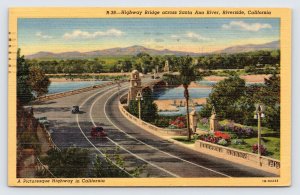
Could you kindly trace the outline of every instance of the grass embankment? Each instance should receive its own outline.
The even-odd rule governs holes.
[[[179,137],[175,137],[171,138],[177,141],[181,142],[185,144],[194,144],[197,139],[197,137],[193,137],[193,135],[190,141],[187,139],[187,136],[177,136]]]

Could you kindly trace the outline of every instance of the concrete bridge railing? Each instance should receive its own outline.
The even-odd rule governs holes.
[[[185,129],[171,129],[158,127],[154,125],[144,121],[129,113],[126,108],[127,108],[127,105],[120,102],[124,102],[126,99],[127,94],[124,95],[120,97],[119,105],[119,109],[125,118],[126,118],[130,121],[146,130],[151,132],[152,133],[158,133],[161,135],[167,135],[178,136],[187,135],[187,130]]]
[[[257,154],[248,152],[219,145],[207,142],[201,140],[197,140],[195,143],[195,147],[197,151],[218,157],[231,161],[257,168],[258,168],[265,171],[279,175],[280,173],[280,161],[275,159],[270,158],[263,156],[259,157]]]
[[[114,82],[108,82],[103,84],[95,85],[87,87],[74,90],[72,90],[64,92],[52,94],[47,95],[36,98],[37,99],[33,102],[39,102],[46,101],[50,100],[64,97],[77,94],[88,91],[96,89],[115,84]]]

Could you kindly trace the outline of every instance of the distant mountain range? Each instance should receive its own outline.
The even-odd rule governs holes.
[[[280,47],[280,42],[278,41],[274,41],[272,42],[271,42],[263,44],[254,44],[240,45],[229,47],[219,51],[213,52],[214,53],[229,53],[227,54],[237,53],[253,51],[260,50],[268,50],[279,49]]]
[[[139,53],[143,52],[147,53],[151,55],[171,55],[182,56],[186,55],[195,56],[201,56],[209,54],[218,53],[236,53],[252,51],[259,50],[265,50],[278,49],[280,48],[279,41],[268,42],[270,43],[261,44],[257,44],[239,45],[226,48],[222,50],[217,51],[210,53],[198,53],[190,52],[174,51],[166,49],[160,50],[152,49],[137,45],[132,46],[123,48],[113,48],[109,49],[99,50],[88,52],[80,52],[76,51],[70,52],[55,53],[42,51],[34,54],[25,56],[27,60],[28,59],[76,59],[93,58],[101,56],[127,56],[136,55]]]

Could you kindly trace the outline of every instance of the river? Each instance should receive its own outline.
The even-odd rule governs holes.
[[[72,82],[51,82],[50,86],[48,88],[48,94],[58,93],[68,91],[74,90],[91,86],[96,85],[102,84],[110,81],[74,81]]]

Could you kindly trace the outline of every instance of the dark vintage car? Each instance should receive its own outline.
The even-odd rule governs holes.
[[[80,106],[73,106],[71,111],[73,115],[74,114],[79,113],[80,112],[79,107]]]
[[[105,137],[108,135],[103,131],[105,130],[101,127],[93,127],[91,130],[91,135],[93,138],[96,137]]]

